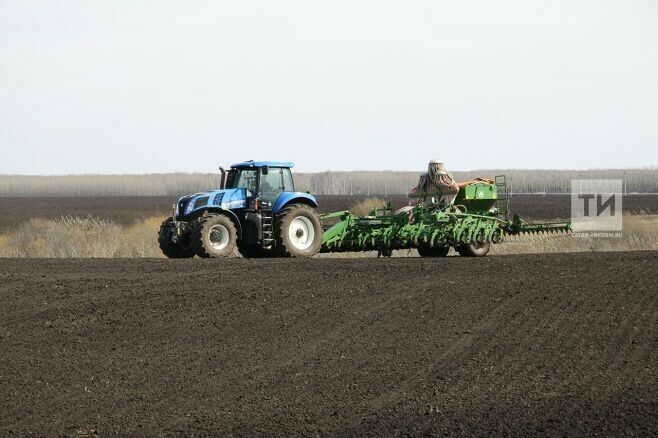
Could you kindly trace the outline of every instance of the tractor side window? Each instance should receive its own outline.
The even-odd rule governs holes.
[[[283,183],[283,190],[289,192],[295,192],[292,174],[290,169],[284,168],[286,169],[282,169]]]

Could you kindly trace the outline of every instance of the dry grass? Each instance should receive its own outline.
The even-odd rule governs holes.
[[[378,198],[367,198],[363,200],[352,205],[349,209],[352,213],[358,216],[364,216],[369,215],[376,209],[380,209],[386,206],[386,201],[382,199]]]
[[[162,218],[152,217],[125,227],[108,220],[91,217],[82,218],[68,216],[53,220],[33,219],[21,225],[9,235],[0,237],[0,256],[26,258],[63,258],[162,257],[157,241],[157,232]]]
[[[0,235],[0,257],[39,258],[108,258],[117,257],[128,258],[151,257],[163,257],[157,242],[157,233],[162,217],[151,217],[127,226],[121,226],[111,221],[96,218],[63,217],[55,220],[34,219],[21,225],[8,235]],[[644,216],[625,216],[622,237],[579,237],[575,235],[541,235],[508,237],[504,243],[492,246],[491,255],[542,253],[658,250],[658,215],[646,215]],[[361,214],[368,214],[373,208],[383,206],[384,200],[370,198],[354,206],[352,210]],[[351,253],[323,254],[318,257],[338,257],[343,258],[376,256],[375,252],[367,253]],[[394,251],[394,257],[418,256],[415,250]]]
[[[536,235],[507,237],[502,244],[492,246],[491,254],[519,254],[542,253],[588,252],[658,250],[658,215],[638,215],[636,216],[625,216],[623,220],[623,231],[619,237],[580,236],[576,234]]]

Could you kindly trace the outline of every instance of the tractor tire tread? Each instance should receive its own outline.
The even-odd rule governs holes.
[[[275,246],[274,251],[277,257],[295,257],[304,258],[311,257],[319,252],[321,246],[323,230],[322,225],[315,209],[305,204],[294,204],[282,209],[276,216],[274,223]],[[287,217],[297,209],[303,209],[312,213],[313,221],[315,227],[316,241],[309,252],[301,253],[293,249],[288,247],[287,240],[285,233],[288,231],[284,229],[283,225]]]
[[[233,222],[227,215],[212,213],[200,217],[194,226],[191,234],[192,248],[195,254],[201,258],[227,257],[231,255],[236,246],[237,236],[237,230]],[[231,238],[227,246],[220,255],[214,254],[207,248],[204,237],[210,230],[206,228],[220,223],[226,227],[233,238]]]
[[[183,258],[191,258],[195,255],[193,249],[181,246],[180,243],[176,243],[171,240],[170,232],[169,228],[173,222],[173,218],[169,217],[162,222],[158,234],[158,239],[159,247],[165,256],[170,259]]]

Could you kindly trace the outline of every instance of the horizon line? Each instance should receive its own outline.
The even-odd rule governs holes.
[[[106,173],[102,172],[88,173],[37,174],[4,173],[0,173],[0,177],[60,177],[83,176],[138,176],[161,175],[205,175],[218,174],[218,171],[166,171],[162,172],[124,173]],[[553,172],[583,172],[606,171],[627,171],[650,170],[658,170],[658,165],[648,165],[650,166],[636,167],[584,168],[564,168],[560,169],[554,168],[486,168],[467,170],[453,169],[449,169],[450,172],[479,172],[502,171],[530,171]],[[383,172],[406,173],[419,173],[424,170],[396,170],[390,169],[372,170],[360,169],[344,170],[328,169],[316,171],[298,171],[293,169],[293,173],[306,174],[316,174],[329,172],[340,173],[368,173]]]

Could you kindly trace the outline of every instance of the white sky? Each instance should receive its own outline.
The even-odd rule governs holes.
[[[442,158],[451,169],[506,168],[588,168],[658,166],[658,0],[474,1],[184,1],[56,1],[0,0],[0,173],[36,174],[213,171],[217,165],[250,159],[295,160],[298,172],[330,169],[423,169],[430,158]]]

